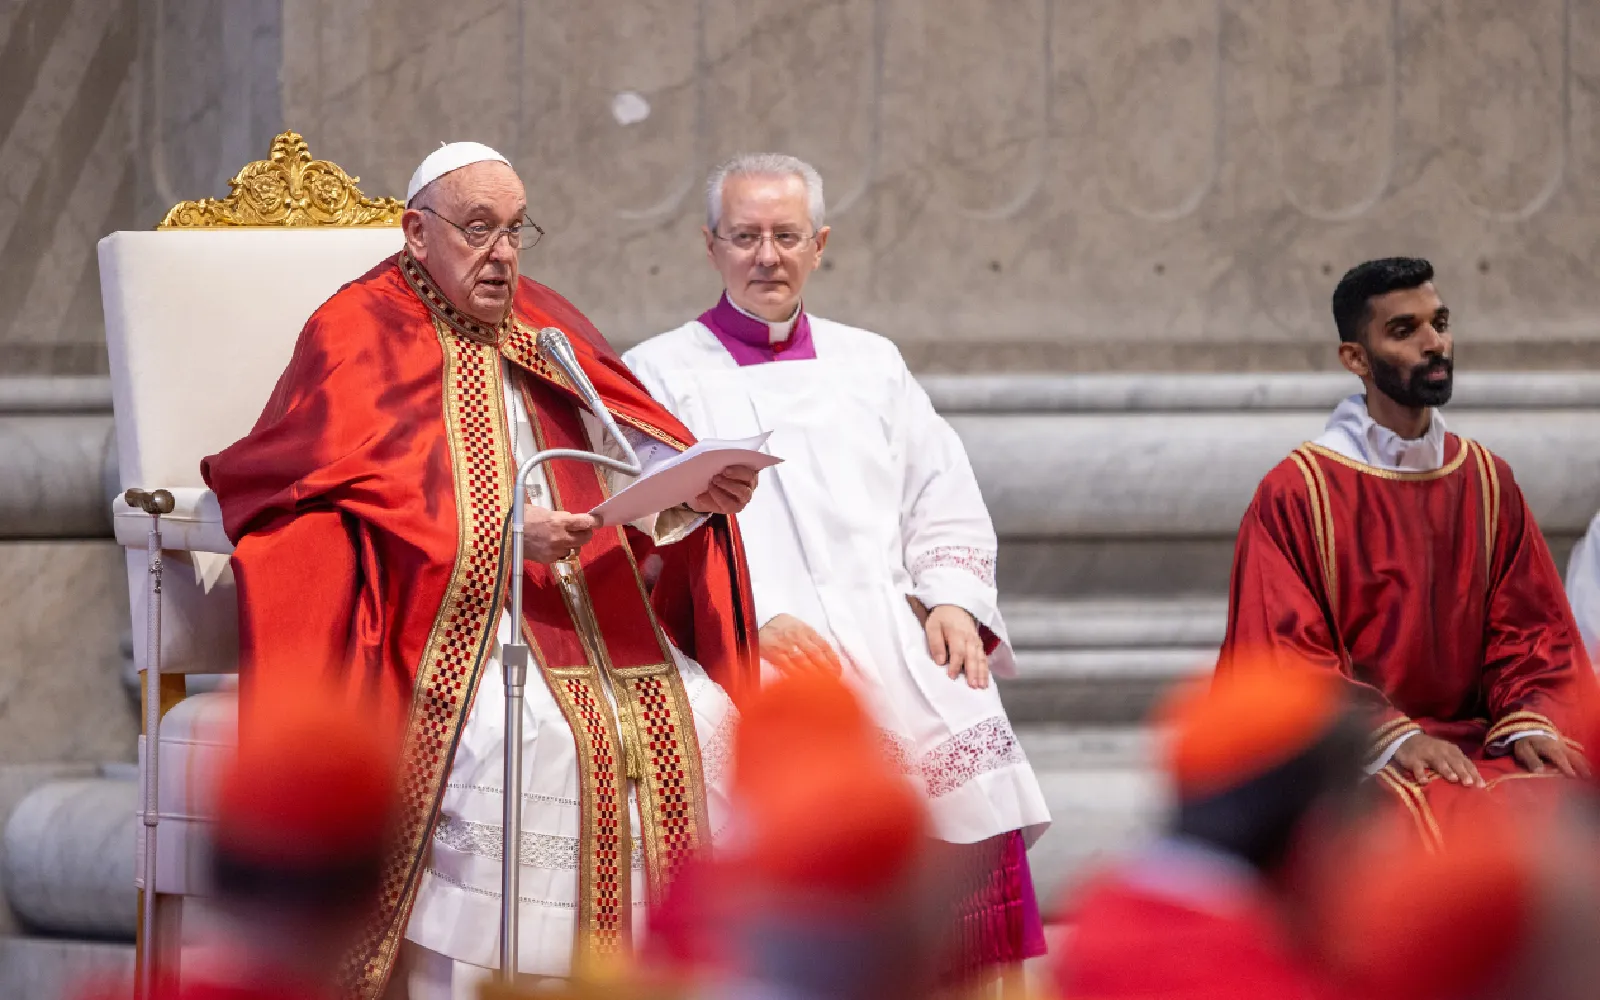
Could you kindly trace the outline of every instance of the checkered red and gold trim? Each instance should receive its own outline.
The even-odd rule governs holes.
[[[579,901],[578,939],[575,943],[574,968],[582,970],[591,959],[606,960],[624,955],[631,937],[632,849],[624,747],[597,668],[592,664],[579,667],[541,667],[548,687],[572,729],[577,750],[582,808],[580,814]]]
[[[678,671],[670,662],[652,666],[616,669],[632,720],[641,768],[640,819],[652,895],[660,899],[684,866],[698,851],[708,828],[701,760],[690,707]]]
[[[513,316],[513,326],[502,345],[502,353],[508,360],[566,391],[576,399],[576,392],[560,366],[553,363],[538,347],[538,331]],[[614,418],[679,451],[687,450],[690,444],[646,420],[612,409]],[[575,339],[568,333],[569,341]]]
[[[345,971],[346,992],[370,1000],[382,995],[404,936],[448,771],[491,644],[504,585],[503,558],[513,477],[503,457],[510,453],[503,409],[499,353],[490,345],[452,335],[452,328],[437,320],[435,326],[443,352],[445,422],[451,455],[458,526],[456,554],[451,579],[421,656],[402,756],[403,809],[398,848],[385,867],[380,906]]]

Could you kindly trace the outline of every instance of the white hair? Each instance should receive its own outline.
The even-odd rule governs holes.
[[[738,155],[722,163],[710,175],[707,185],[707,227],[715,232],[720,222],[723,205],[723,190],[726,179],[731,176],[798,176],[807,189],[809,221],[815,230],[824,226],[825,202],[822,178],[816,169],[808,163],[794,156],[776,153],[748,153]]]

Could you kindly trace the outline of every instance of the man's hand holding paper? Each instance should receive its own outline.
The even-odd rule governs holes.
[[[688,504],[696,513],[736,515],[747,506],[758,483],[759,470],[744,465],[734,465],[713,476],[706,490]]]
[[[700,513],[737,514],[748,503],[755,487],[758,471],[783,461],[759,450],[769,435],[763,434],[752,438],[735,441],[711,439],[702,440],[687,450],[646,470],[636,481],[588,512],[604,526],[623,524],[675,507],[686,505]]]

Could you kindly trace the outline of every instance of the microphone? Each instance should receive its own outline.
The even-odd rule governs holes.
[[[626,474],[638,476],[643,469],[632,446],[618,428],[609,410],[578,361],[568,338],[562,330],[553,326],[540,329],[537,335],[538,348],[550,357],[565,373],[580,397],[601,422],[610,436],[620,444],[628,469],[623,470]]]

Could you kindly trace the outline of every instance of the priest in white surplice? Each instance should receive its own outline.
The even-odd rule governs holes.
[[[708,185],[707,254],[725,283],[722,299],[695,321],[645,342],[623,356],[642,382],[700,438],[742,438],[769,431],[768,451],[785,459],[740,516],[765,663],[781,664],[797,653],[823,648],[870,705],[885,734],[885,745],[925,789],[939,837],[967,874],[950,977],[964,977],[1044,951],[1025,850],[1050,823],[1042,792],[1004,712],[989,673],[1009,674],[1015,666],[996,601],[996,536],[962,444],[910,373],[894,344],[879,335],[809,315],[802,304],[803,285],[820,262],[827,240],[822,182],[813,167],[793,157],[761,154],[738,157],[714,171]]]

